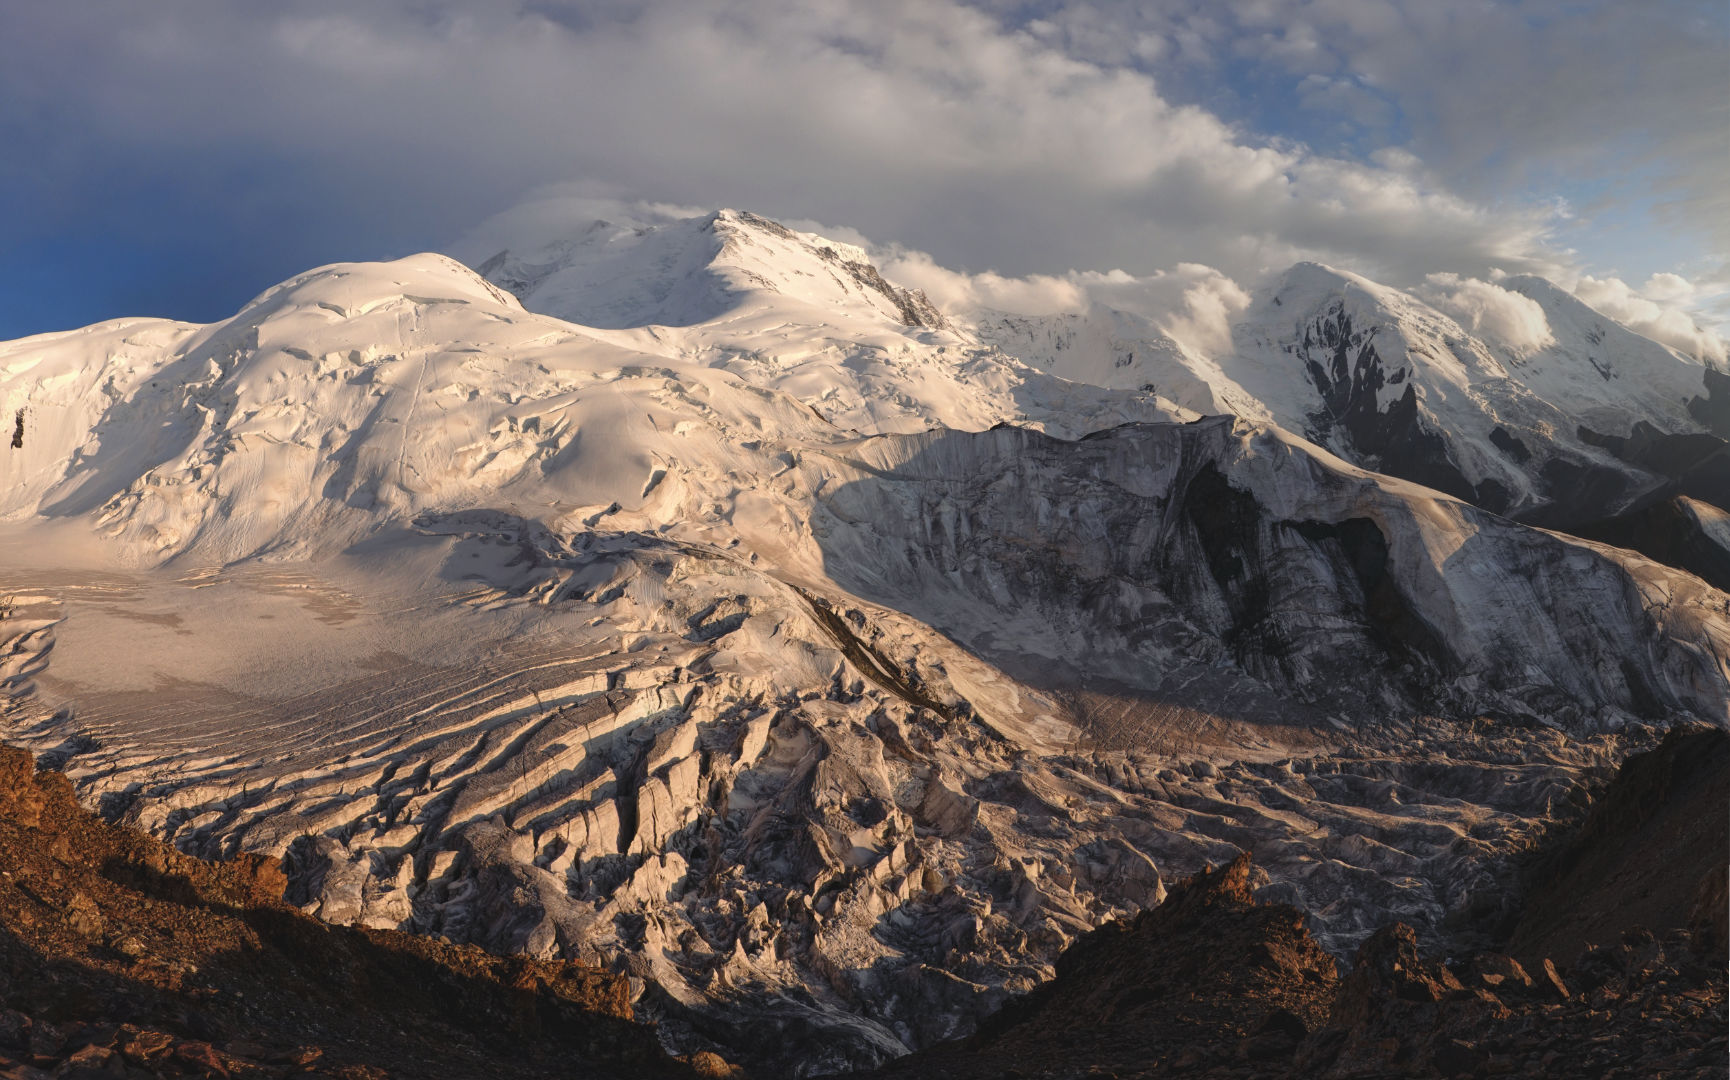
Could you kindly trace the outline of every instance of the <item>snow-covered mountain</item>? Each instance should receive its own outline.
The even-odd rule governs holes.
[[[1497,290],[1530,301],[1543,326],[1515,343],[1469,332],[1459,321],[1420,298],[1342,271],[1307,263],[1294,266],[1261,291],[1233,323],[1230,343],[1206,356],[1177,342],[1151,319],[1097,305],[1088,312],[1031,317],[979,311],[967,319],[981,338],[1047,372],[1102,385],[1141,388],[1199,412],[1225,412],[1278,424],[1363,466],[1424,484],[1517,519],[1563,528],[1593,527],[1679,495],[1724,507],[1730,484],[1730,376],[1629,331],[1540,277],[1505,278]]]
[[[751,213],[724,210],[694,218],[654,218],[601,221],[525,250],[503,249],[478,262],[478,272],[518,297],[529,310],[586,326],[617,328],[636,349],[672,359],[724,369],[754,383],[791,392],[838,426],[868,433],[920,431],[932,426],[979,428],[1002,422],[1030,423],[1071,437],[1114,423],[1192,415],[1148,394],[1103,394],[1084,380],[1056,379],[987,348],[956,328],[921,294],[890,285],[859,247],[792,230]]]
[[[1523,525],[1445,492],[1367,468],[1431,438],[1480,503],[1490,480],[1539,507],[1543,476],[1500,452],[1488,416],[1543,453],[1619,461],[1557,419],[1638,441],[1598,387],[1570,375],[1561,300],[1556,347],[1514,363],[1400,294],[1314,267],[1297,267],[1239,332],[1244,355],[1204,362],[1175,345],[1110,371],[1173,369],[1150,389],[1084,366],[1141,331],[1125,318],[967,325],[883,280],[861,251],[731,210],[693,219],[605,224],[466,266],[440,255],[320,268],[270,289],[229,320],[203,326],[134,318],[0,345],[0,404],[15,421],[0,504],[2,734],[63,767],[96,805],[204,854],[284,854],[296,900],[327,919],[416,928],[509,951],[594,956],[646,980],[641,1006],[687,1047],[718,1043],[789,1075],[864,1064],[964,1031],[1008,995],[1046,978],[1063,945],[1102,920],[1159,902],[1164,880],[1253,846],[1265,889],[1318,912],[1321,940],[1342,952],[1395,916],[1431,933],[1545,823],[1577,780],[1673,720],[1730,723],[1730,598],[1695,576],[1633,552]],[[1676,357],[1588,354],[1644,386],[1631,411],[1662,435],[1698,435]],[[1710,503],[1695,500],[1700,531],[1724,535]]]
[[[801,234],[752,213],[725,210],[695,218],[596,220],[571,238],[560,237],[529,251],[502,250],[476,267],[481,274],[507,287],[533,309],[592,326],[622,328],[655,325],[677,327],[761,317],[767,312],[795,319],[805,326],[836,328],[843,319],[862,324],[840,331],[851,342],[873,331],[899,334],[906,328],[947,329],[947,320],[923,295],[888,284],[861,248],[811,234]],[[763,332],[761,323],[739,328],[744,333]]]

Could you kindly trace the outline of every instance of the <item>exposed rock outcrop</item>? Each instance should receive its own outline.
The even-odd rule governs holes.
[[[1290,1056],[1307,1033],[1326,1022],[1335,982],[1335,962],[1304,929],[1305,914],[1287,906],[1254,903],[1251,860],[1242,855],[1225,866],[1202,872],[1175,887],[1162,905],[1127,922],[1110,924],[1084,937],[1063,954],[1053,982],[1010,1004],[965,1043],[937,1048],[895,1064],[880,1075],[937,1078],[1085,1075],[1159,1075],[1228,1060],[1241,1044],[1247,1061],[1265,1062]]]

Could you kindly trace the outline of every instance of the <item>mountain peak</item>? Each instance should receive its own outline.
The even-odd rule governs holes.
[[[1543,822],[1565,777],[1588,777],[1636,720],[1725,720],[1730,694],[1725,596],[1684,571],[1509,520],[1552,499],[1574,514],[1617,513],[1685,466],[1686,522],[1641,521],[1657,554],[1718,541],[1715,442],[1685,424],[1681,360],[1609,353],[1563,326],[1563,345],[1502,364],[1472,333],[1422,300],[1315,263],[1292,268],[1282,306],[1223,304],[1205,354],[1143,318],[1104,309],[1004,325],[1069,369],[1088,351],[1105,388],[1053,377],[974,337],[939,329],[857,249],[742,210],[557,214],[490,247],[485,279],[440,256],[324,267],[285,282],[221,324],[124,323],[1,348],[0,544],[8,554],[0,732],[66,766],[88,799],[189,850],[283,856],[297,903],[333,922],[412,927],[506,953],[600,955],[679,1001],[687,1032],[743,1032],[767,1076],[857,1066],[968,1031],[990,1005],[1051,977],[1054,957],[1080,930],[1160,904],[1167,881],[1219,855],[1222,836],[1269,853],[1266,884],[1317,912],[1316,944],[1343,953],[1392,916],[1441,934],[1444,897],[1487,889],[1523,826],[1481,837],[1483,821]],[[1361,814],[1370,781],[1413,810],[1393,832]],[[1236,415],[1172,424],[1177,398]],[[1510,780],[1507,760],[1547,762]]]
[[[434,302],[497,304],[522,310],[516,298],[458,260],[439,253],[423,252],[388,261],[336,263],[314,268],[270,287],[243,307],[233,319],[242,321],[293,306],[320,307],[333,313],[369,310],[396,298]]]
[[[1384,308],[1396,307],[1401,296],[1398,292],[1361,275],[1317,262],[1305,261],[1296,263],[1276,277],[1270,286],[1263,290],[1265,303],[1277,308],[1298,308],[1308,311],[1332,296]]]
[[[475,267],[484,278],[514,294],[532,309],[587,326],[610,329],[656,326],[686,327],[772,311],[790,323],[815,326],[839,317],[904,327],[941,329],[945,319],[923,295],[890,285],[859,246],[792,229],[753,212],[724,208],[702,215],[617,221],[597,219],[545,234],[536,245],[500,249]]]

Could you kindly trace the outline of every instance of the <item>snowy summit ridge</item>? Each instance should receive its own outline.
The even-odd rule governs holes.
[[[1034,317],[985,312],[974,316],[979,336],[1045,371],[1106,385],[1147,387],[1195,411],[1231,413],[1280,425],[1369,468],[1408,478],[1514,516],[1568,524],[1627,511],[1677,479],[1606,446],[1643,423],[1660,437],[1730,436],[1730,385],[1698,361],[1630,332],[1539,277],[1508,278],[1505,291],[1532,300],[1544,320],[1542,341],[1475,335],[1431,302],[1317,263],[1301,263],[1273,279],[1233,321],[1230,346],[1204,356],[1176,341],[1145,317],[1098,306],[1086,314]],[[1595,486],[1587,502],[1573,503],[1584,477]]]
[[[479,264],[478,272],[509,289],[534,310],[596,327],[685,326],[747,316],[764,308],[803,309],[814,324],[841,317],[894,326],[945,328],[945,319],[921,293],[890,286],[860,247],[789,229],[752,213],[726,209],[700,217],[657,222],[596,220],[572,237],[548,242],[529,252],[501,251]]]

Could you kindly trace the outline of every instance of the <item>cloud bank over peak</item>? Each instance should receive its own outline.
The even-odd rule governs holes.
[[[1074,303],[1075,274],[1109,267],[1186,292],[1192,263],[1238,283],[1307,258],[1411,288],[1434,272],[1488,281],[1496,271],[1570,278],[1595,267],[1559,243],[1569,200],[1461,178],[1532,170],[1483,168],[1484,155],[1524,163],[1507,139],[1458,151],[1459,113],[1425,106],[1484,93],[1441,83],[1440,61],[1417,55],[1418,29],[1459,53],[1475,28],[1505,28],[1511,5],[1492,4],[1439,21],[1415,0],[1345,0],[1327,5],[1271,0],[1224,9],[1172,0],[1140,6],[943,0],[641,0],[382,0],[361,6],[302,0],[252,7],[207,0],[96,0],[76,5],[12,5],[0,12],[0,131],[13,165],[0,165],[0,193],[39,212],[0,226],[0,245],[18,250],[100,213],[125,217],[125,233],[170,249],[200,236],[205,260],[259,251],[329,251],[322,261],[437,247],[502,207],[579,193],[678,206],[749,208],[776,218],[839,222],[971,274],[985,294],[1017,293],[1020,305]],[[1591,18],[1555,15],[1585,57],[1604,51]],[[1656,59],[1676,33],[1640,35],[1641,56]],[[1566,105],[1544,90],[1545,110]],[[180,209],[162,212],[164,189]]]
[[[1028,315],[1085,314],[1097,305],[1142,317],[1197,355],[1216,355],[1231,350],[1233,321],[1250,305],[1252,290],[1268,285],[1283,266],[1232,276],[1215,267],[1187,261],[1139,275],[1121,268],[1013,275],[990,270],[971,272],[943,265],[933,254],[898,243],[881,244],[854,227],[789,217],[780,223],[862,249],[895,284],[922,291],[941,309],[964,317],[984,311]],[[474,267],[506,248],[523,258],[557,260],[559,246],[585,235],[598,222],[645,229],[708,215],[720,207],[620,199],[598,193],[592,185],[553,185],[469,230],[445,251]],[[1618,278],[1562,273],[1556,282],[1592,307],[1641,334],[1705,362],[1724,366],[1727,348],[1721,335],[1700,325],[1689,312],[1706,296],[1703,287],[1674,272],[1655,275],[1638,289]],[[1459,322],[1465,329],[1520,356],[1555,343],[1543,308],[1537,301],[1500,283],[1507,273],[1494,268],[1482,278],[1448,271],[1427,273],[1406,290]]]
[[[1007,276],[990,271],[972,274],[940,267],[929,254],[897,247],[873,252],[886,276],[905,287],[921,289],[943,310],[964,314],[985,311],[1030,315],[1084,314],[1097,304],[1146,318],[1178,342],[1204,356],[1231,348],[1231,320],[1250,303],[1250,294],[1239,283],[1213,267],[1185,262],[1170,269],[1137,276],[1120,269],[1108,271],[1071,271],[1061,275]]]

